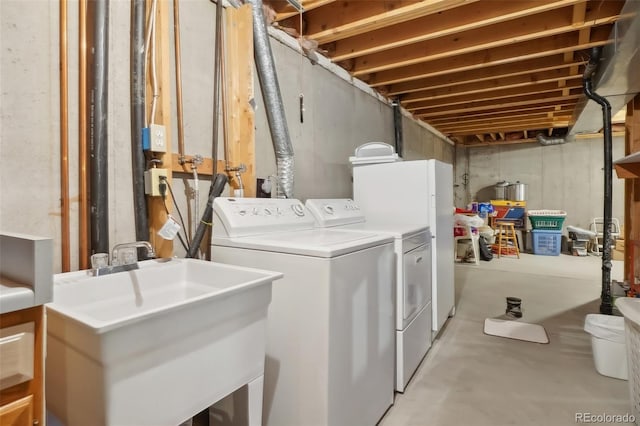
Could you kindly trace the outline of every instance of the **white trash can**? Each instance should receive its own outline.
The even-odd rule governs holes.
[[[585,319],[585,331],[592,335],[591,339],[594,361],[597,372],[603,375],[619,379],[628,380],[627,356],[625,334],[624,317],[598,314],[588,314]]]

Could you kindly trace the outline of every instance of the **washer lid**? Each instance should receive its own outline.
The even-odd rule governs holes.
[[[341,230],[345,230],[371,232],[389,234],[395,238],[402,239],[408,238],[414,235],[424,233],[428,233],[430,229],[429,227],[422,224],[418,225],[414,224],[384,223],[378,222],[366,222],[341,226],[333,229]]]
[[[380,235],[369,232],[363,232],[329,229],[312,229],[297,231],[265,234],[256,236],[229,238],[213,238],[213,246],[221,246],[251,249],[326,258],[334,257],[393,242],[393,237],[386,235]]]

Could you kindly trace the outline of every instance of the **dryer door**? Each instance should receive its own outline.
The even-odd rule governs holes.
[[[431,244],[427,243],[416,248],[408,252],[403,255],[404,273],[404,278],[403,289],[404,297],[402,309],[403,311],[403,320],[405,324],[411,321],[416,314],[431,300]]]

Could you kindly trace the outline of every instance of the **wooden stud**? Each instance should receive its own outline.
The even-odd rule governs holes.
[[[163,162],[157,167],[173,170],[172,160],[170,108],[171,89],[170,78],[170,48],[169,25],[169,0],[158,0],[156,18],[156,68],[158,79],[159,97],[156,108],[156,116],[155,123],[165,125],[166,154],[156,154],[155,158],[159,159]],[[158,257],[173,257],[173,244],[172,240],[166,240],[159,236],[158,232],[168,219],[162,197],[155,197],[147,196],[149,215],[150,241]],[[153,97],[150,78],[147,78],[147,91],[148,109]],[[167,195],[166,202],[168,210],[172,210],[171,196]],[[167,173],[169,184],[171,183],[171,173]],[[147,15],[149,13],[151,2],[147,2],[148,6]]]
[[[236,168],[243,164],[247,170],[241,174],[245,197],[256,197],[255,158],[255,143],[254,112],[250,102],[253,98],[253,39],[251,5],[247,4],[237,9],[231,8],[226,8],[226,32],[225,65],[233,76],[224,82],[226,91],[227,113],[226,118],[228,143],[227,162],[231,168]],[[229,173],[230,183],[236,190],[238,186],[234,173]]]
[[[172,167],[171,171],[174,173],[183,173],[191,175],[192,174],[191,161],[193,160],[193,156],[189,155],[184,155],[184,161],[181,165],[180,162],[179,153],[172,153]],[[198,175],[211,176],[216,173],[225,173],[225,162],[222,160],[218,160],[215,172],[214,171],[212,158],[203,158],[203,163],[198,166]]]
[[[640,241],[640,177],[640,170],[638,170],[634,179],[627,179],[625,182],[625,216],[624,225],[625,253],[629,253],[631,248],[631,241]],[[640,95],[636,95],[627,105],[627,112],[625,120],[625,154],[626,156],[640,152]],[[626,256],[624,264],[624,277],[628,278],[631,267],[630,261],[636,261]]]

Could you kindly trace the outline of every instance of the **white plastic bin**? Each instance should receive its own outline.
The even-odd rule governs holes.
[[[619,379],[628,380],[627,355],[626,349],[624,317],[596,314],[589,314],[586,316],[584,329],[591,335],[592,348],[595,366],[598,373],[607,376]]]

